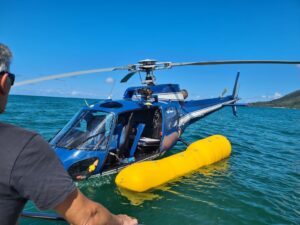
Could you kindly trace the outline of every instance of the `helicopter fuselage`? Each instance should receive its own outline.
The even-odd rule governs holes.
[[[187,126],[211,113],[216,111],[227,105],[234,104],[238,99],[234,94],[228,96],[209,99],[186,101],[187,93],[185,90],[180,90],[179,85],[175,84],[164,84],[160,85],[132,87],[127,89],[122,100],[106,100],[89,106],[83,107],[57,135],[50,142],[69,174],[76,180],[84,179],[91,176],[96,176],[115,173],[132,163],[157,158],[173,147],[177,142]]]

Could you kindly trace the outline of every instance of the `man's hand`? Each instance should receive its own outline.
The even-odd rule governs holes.
[[[125,225],[137,225],[138,223],[137,219],[130,217],[129,216],[120,214],[121,215],[116,215],[117,218],[120,222],[120,224]]]
[[[67,220],[70,224],[77,225],[137,225],[138,223],[137,219],[130,217],[126,215],[115,215],[111,213],[104,207],[100,204],[92,201],[84,196],[77,188],[74,192],[70,193],[68,197],[54,209]]]

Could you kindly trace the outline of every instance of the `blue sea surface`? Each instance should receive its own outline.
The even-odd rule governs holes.
[[[101,203],[115,213],[124,213],[137,217],[142,224],[149,225],[174,225],[245,224],[300,224],[300,110],[277,108],[257,108],[243,107],[238,109],[238,117],[232,116],[231,108],[225,108],[195,123],[188,128],[183,135],[184,139],[190,142],[215,134],[225,135],[232,142],[232,154],[229,158],[210,166],[205,167],[154,190],[139,194],[121,190],[114,183],[115,175],[91,179],[77,184],[81,191],[90,198]],[[8,122],[38,132],[46,139],[50,138],[85,104],[83,99],[22,96],[10,96],[7,112],[0,116],[2,122]],[[37,224],[66,224],[63,222],[54,222],[26,219],[21,219],[20,225]],[[184,150],[185,146],[179,143],[167,154],[172,154]],[[26,210],[34,210],[34,204],[30,203],[26,205]]]

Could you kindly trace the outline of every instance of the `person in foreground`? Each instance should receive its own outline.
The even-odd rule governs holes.
[[[98,203],[94,202],[83,195],[75,186],[72,180],[63,167],[61,163],[47,142],[42,139],[38,134],[7,124],[0,122],[0,204],[0,217],[1,225],[9,225],[16,224],[25,204],[28,200],[32,200],[40,210],[54,209],[70,223],[76,225],[105,225],[134,225],[138,223],[137,220],[126,215],[115,215],[109,212],[105,207]],[[4,112],[6,105],[10,89],[14,82],[15,76],[9,72],[9,68],[12,55],[9,49],[4,45],[0,43],[0,113]]]

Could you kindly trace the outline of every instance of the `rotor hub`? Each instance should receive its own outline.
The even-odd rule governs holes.
[[[148,85],[154,85],[156,80],[153,72],[156,68],[157,66],[156,64],[157,60],[151,59],[146,59],[138,62],[139,63],[139,67],[140,71],[146,72],[146,77],[144,81],[141,83]]]
[[[139,67],[141,70],[145,70],[147,72],[149,70],[154,70],[156,68],[156,64],[157,60],[151,59],[144,59],[146,60],[142,60],[137,63],[139,63]]]

